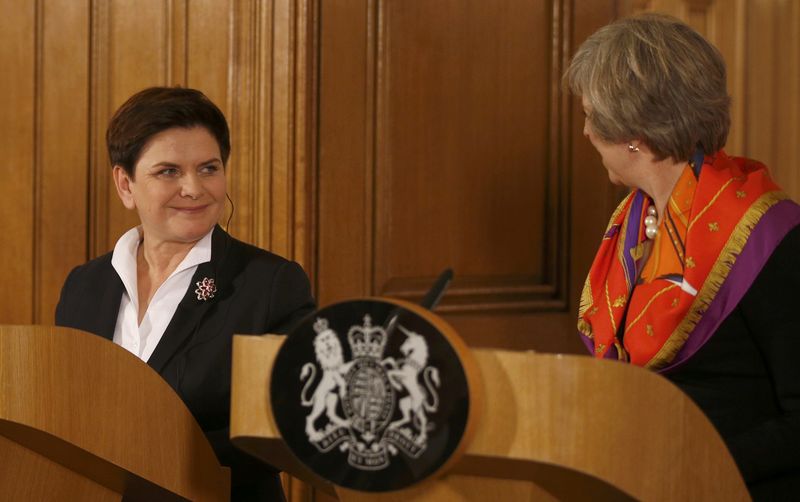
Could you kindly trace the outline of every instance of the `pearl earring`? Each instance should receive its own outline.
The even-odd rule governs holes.
[[[629,152],[634,153],[636,153],[640,151],[639,147],[638,146],[634,146],[631,142],[630,144],[629,142],[628,147]]]

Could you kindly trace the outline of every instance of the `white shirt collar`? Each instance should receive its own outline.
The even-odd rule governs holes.
[[[142,229],[140,225],[131,229],[121,236],[115,246],[111,259],[112,266],[120,277],[131,300],[138,309],[137,259],[137,251],[142,238]],[[196,243],[172,273],[170,277],[187,269],[211,261],[212,236],[214,227]]]
[[[211,238],[213,229],[193,246],[173,273],[162,283],[154,294],[140,323],[138,319],[137,261],[136,257],[142,234],[141,228],[137,227],[125,233],[117,242],[112,257],[112,265],[123,282],[125,289],[121,297],[113,341],[144,361],[148,361],[166,331],[179,304],[191,287],[191,281],[199,265],[211,260]]]

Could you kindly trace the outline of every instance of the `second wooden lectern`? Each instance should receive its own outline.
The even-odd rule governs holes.
[[[231,436],[235,445],[344,501],[581,500],[749,500],[747,489],[720,436],[698,407],[675,386],[656,374],[629,365],[583,357],[478,349],[473,351],[484,392],[477,428],[463,455],[440,476],[404,490],[380,493],[366,493],[334,486],[312,472],[293,455],[280,436],[269,399],[272,365],[286,337],[280,336],[236,336],[234,342]]]

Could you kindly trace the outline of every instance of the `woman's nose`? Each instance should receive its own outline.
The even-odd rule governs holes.
[[[188,174],[182,178],[181,192],[181,196],[190,198],[193,200],[197,200],[204,192],[202,184],[197,176],[192,174]]]

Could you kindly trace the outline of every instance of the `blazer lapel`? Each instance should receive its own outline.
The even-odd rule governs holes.
[[[199,299],[196,291],[198,283],[206,279],[214,279],[213,268],[211,261],[199,265],[191,281],[190,286],[177,308],[161,339],[147,363],[156,371],[160,372],[173,355],[185,344],[196,330],[205,313],[216,300],[216,296],[205,300]]]
[[[199,265],[194,275],[187,291],[177,308],[161,339],[147,363],[159,373],[174,355],[190,341],[191,337],[198,329],[204,316],[208,311],[226,291],[227,281],[220,281],[222,274],[216,273],[225,260],[229,237],[220,227],[216,225],[212,239],[212,256],[211,261]],[[212,298],[202,299],[196,291],[204,279],[214,280],[217,290]]]

